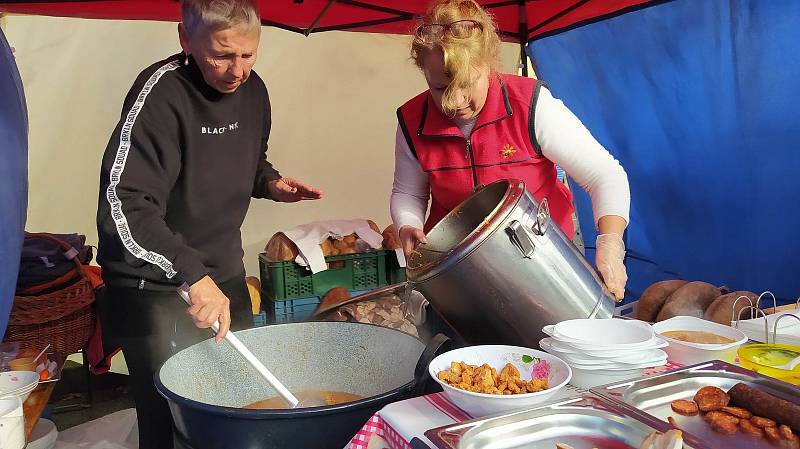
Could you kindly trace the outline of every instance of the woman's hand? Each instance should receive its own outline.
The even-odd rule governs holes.
[[[320,190],[300,182],[292,178],[282,178],[280,179],[271,181],[267,184],[271,197],[276,201],[289,203],[304,200],[313,200],[322,198],[323,192]]]
[[[609,290],[616,298],[618,302],[624,298],[625,286],[627,279],[626,269],[624,265],[625,248],[624,243],[620,235],[616,233],[598,234],[596,242],[596,266]]]
[[[423,243],[428,243],[424,233],[421,229],[406,225],[401,227],[398,233],[399,237],[406,259],[408,260],[411,254],[416,248],[418,246]]]
[[[210,277],[206,275],[190,287],[189,295],[192,305],[188,310],[189,314],[198,328],[210,328],[215,321],[219,320],[219,330],[216,335],[216,341],[220,342],[228,331],[230,327],[231,320],[230,311],[230,301]]]

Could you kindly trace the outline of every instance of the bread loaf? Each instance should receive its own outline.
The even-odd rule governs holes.
[[[383,248],[388,250],[392,250],[397,249],[402,247],[394,224],[390,224],[382,233],[383,237]]]
[[[705,312],[714,300],[720,296],[720,290],[716,287],[708,283],[700,281],[693,281],[682,286],[673,292],[666,301],[656,317],[656,321],[662,321],[677,316],[693,316],[699,318],[703,318]]]
[[[714,300],[705,312],[703,318],[720,324],[729,325],[739,317],[746,319],[750,317],[749,312],[740,312],[751,305],[755,306],[758,297],[755,293],[747,291],[736,291],[721,296]],[[750,299],[748,300],[743,298],[737,301],[742,296]],[[734,312],[734,303],[736,303],[735,310]]]
[[[300,252],[294,242],[289,239],[286,235],[281,232],[278,232],[272,236],[265,247],[265,257],[270,261],[290,261],[295,259]]]
[[[658,314],[669,296],[679,288],[687,284],[687,281],[681,280],[664,280],[650,285],[642,294],[638,302],[634,307],[634,315],[636,319],[642,320],[648,322],[654,322]]]

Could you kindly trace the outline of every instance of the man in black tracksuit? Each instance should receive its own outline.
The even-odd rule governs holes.
[[[270,107],[266,86],[253,69],[261,31],[258,12],[251,0],[224,0],[225,8],[206,0],[185,0],[179,34],[183,52],[151,65],[138,76],[124,102],[122,116],[109,141],[102,162],[97,220],[99,239],[98,258],[108,290],[100,301],[101,322],[109,340],[123,347],[138,415],[140,448],[172,448],[172,420],[165,400],[158,395],[153,385],[153,374],[170,355],[209,336],[207,329],[217,319],[220,323],[218,342],[229,329],[248,328],[253,322],[245,279],[240,228],[252,197],[287,202],[321,198],[322,192],[289,178],[282,177],[265,158],[271,124]],[[192,305],[188,310],[175,291],[183,282],[190,286]]]

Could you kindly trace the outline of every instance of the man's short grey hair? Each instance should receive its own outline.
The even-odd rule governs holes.
[[[194,36],[201,29],[211,32],[243,25],[247,27],[260,29],[260,16],[256,2],[252,0],[182,0],[182,21],[186,30],[190,36]]]

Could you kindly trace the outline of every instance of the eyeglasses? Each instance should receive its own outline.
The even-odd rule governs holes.
[[[426,42],[432,42],[446,35],[456,38],[468,38],[475,29],[483,31],[483,26],[478,22],[474,20],[460,20],[445,24],[428,24],[419,26],[416,31],[416,36]]]

